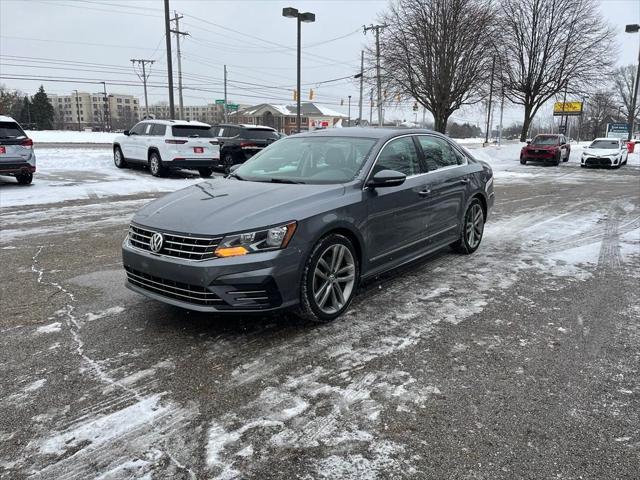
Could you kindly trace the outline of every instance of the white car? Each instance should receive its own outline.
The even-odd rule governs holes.
[[[144,120],[135,125],[132,129],[123,131],[123,135],[116,137],[113,144],[114,163],[119,169],[131,164],[147,165],[153,176],[164,176],[171,169],[193,169],[198,171],[202,177],[208,177],[212,175],[214,168],[219,167],[220,157],[220,149],[218,140],[214,136],[213,130],[209,124],[193,121],[169,120]]]
[[[33,178],[33,174],[36,170],[36,158],[33,148],[33,141],[27,135],[19,124],[11,117],[0,115],[0,175],[9,175],[14,176],[20,185],[26,185],[31,184]]]
[[[628,155],[628,149],[624,140],[616,138],[596,138],[584,150],[581,157],[581,167],[596,166],[612,166],[617,168],[627,163]]]

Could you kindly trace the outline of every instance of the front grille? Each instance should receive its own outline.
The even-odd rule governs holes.
[[[219,305],[224,302],[214,293],[203,287],[182,283],[167,279],[150,275],[125,266],[128,280],[131,284],[151,292],[167,297],[189,303],[208,306],[213,305]]]
[[[611,166],[612,164],[611,159],[607,157],[591,157],[586,159],[585,160],[585,164],[589,165],[600,166]]]
[[[163,244],[161,250],[153,253],[170,257],[179,258],[196,261],[207,260],[215,257],[214,252],[222,237],[197,237],[161,232],[157,232],[163,234]],[[135,225],[131,225],[129,231],[129,241],[132,246],[143,250],[151,252],[150,245],[150,240],[155,231],[143,228]]]

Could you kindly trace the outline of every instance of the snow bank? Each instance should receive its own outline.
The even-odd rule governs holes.
[[[115,137],[121,134],[108,132],[92,132],[80,131],[58,130],[35,131],[27,130],[26,132],[29,137],[36,143],[86,143],[90,144],[95,143],[112,143]]]

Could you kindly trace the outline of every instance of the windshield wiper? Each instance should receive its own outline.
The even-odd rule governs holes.
[[[279,178],[271,178],[269,181],[272,183],[294,184],[303,184],[306,182],[296,180]]]
[[[237,180],[244,181],[245,179],[239,176],[237,173],[234,172],[227,174],[226,178],[236,178]]]

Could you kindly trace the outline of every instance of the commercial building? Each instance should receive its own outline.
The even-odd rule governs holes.
[[[231,123],[256,124],[270,126],[283,133],[288,134],[295,133],[297,106],[265,103],[244,108],[230,115]],[[301,127],[303,131],[342,126],[342,121],[348,119],[346,115],[314,102],[301,102]]]
[[[215,124],[224,122],[224,109],[222,104],[209,103],[205,105],[183,106],[183,119],[189,121],[194,120],[210,124]],[[154,105],[150,105],[148,115],[145,108],[141,106],[142,118],[171,119],[169,110],[169,106],[167,102],[161,102]],[[179,115],[179,107],[175,106],[176,119]]]

